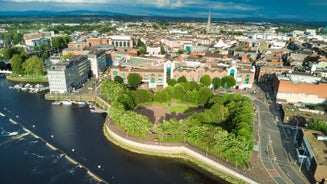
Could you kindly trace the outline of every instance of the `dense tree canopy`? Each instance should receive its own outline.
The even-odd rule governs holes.
[[[147,117],[138,114],[130,110],[134,105],[151,102],[152,92],[145,90],[128,91],[123,85],[113,81],[103,81],[101,88],[101,92],[106,96],[113,101],[110,111],[110,116],[116,123],[130,134],[146,138],[149,134],[150,130],[156,132],[156,136],[162,141],[166,140],[186,141],[210,152],[242,166],[246,165],[251,155],[254,144],[253,133],[253,119],[254,117],[252,103],[249,98],[239,95],[230,94],[218,95],[213,95],[210,89],[202,84],[198,85],[191,90],[185,90],[185,82],[179,83],[173,87],[171,86],[157,91],[154,95],[154,101],[162,103],[171,103],[171,96],[180,100],[191,104],[204,106],[201,108],[197,108],[191,115],[184,119],[178,120],[174,119],[167,120],[152,126]]]
[[[226,76],[222,78],[222,86],[226,89],[233,87],[236,83],[236,81],[234,77],[232,76]]]
[[[209,75],[205,74],[207,75],[202,76],[200,79],[200,83],[201,83],[207,87],[209,87],[211,83],[211,79]]]
[[[34,55],[26,60],[22,65],[25,74],[30,75],[36,76],[40,76],[44,75],[45,70],[45,66],[43,61],[38,57]]]
[[[130,73],[127,78],[128,80],[128,85],[133,88],[136,88],[141,84],[142,78],[140,75],[141,74],[135,73]]]
[[[222,80],[219,78],[213,78],[212,81],[213,87],[214,89],[218,89],[222,84]]]
[[[117,75],[117,76],[114,77],[114,81],[119,83],[122,84],[123,84],[123,80],[122,77],[121,77]]]

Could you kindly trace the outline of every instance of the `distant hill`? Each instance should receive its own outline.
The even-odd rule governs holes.
[[[71,22],[72,18],[75,22],[85,22],[85,19],[80,19],[79,16],[84,17],[90,16],[91,19],[88,21],[93,21],[92,18],[97,18],[91,16],[97,15],[98,19],[100,17],[104,20],[109,19],[109,20],[132,21],[144,21],[167,22],[183,22],[187,21],[202,22],[206,22],[208,18],[204,17],[177,17],[161,16],[154,14],[140,15],[136,15],[116,13],[111,12],[107,11],[95,11],[83,10],[61,11],[49,11],[43,10],[45,11],[0,11],[0,23],[14,23],[13,21],[19,22],[20,18],[24,19],[25,18],[25,22],[37,22],[37,18],[41,18],[46,21],[47,17],[52,17],[51,22],[60,22],[64,21]],[[246,18],[212,18],[212,23],[219,22],[224,23],[248,24],[259,25],[276,26],[303,25],[311,27],[325,27],[327,23],[325,22],[315,22],[297,19],[271,19],[252,17],[248,17]],[[33,17],[33,21],[32,19],[26,20],[26,18]],[[12,17],[17,18],[16,20],[11,19]],[[58,17],[54,21],[53,17]]]
[[[109,12],[107,11],[95,11],[81,10],[63,11],[38,11],[35,10],[31,11],[1,11],[0,13],[0,17],[24,17],[43,16],[55,16],[74,15],[124,15],[122,14]]]

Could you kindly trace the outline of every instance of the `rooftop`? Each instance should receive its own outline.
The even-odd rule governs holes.
[[[321,78],[316,76],[301,74],[294,74],[290,73],[288,74],[276,74],[279,80],[286,80],[296,84],[303,83],[314,84],[318,84],[321,80]]]
[[[325,140],[318,140],[317,137],[320,136],[327,136],[322,133],[323,132],[311,130],[306,129],[302,129],[302,131],[304,135],[308,141],[316,159],[317,163],[317,165],[327,165],[327,141]]]

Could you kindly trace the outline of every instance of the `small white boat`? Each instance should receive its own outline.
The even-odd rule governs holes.
[[[61,102],[59,101],[56,101],[52,102],[52,105],[61,105]]]
[[[62,105],[72,105],[72,102],[70,101],[62,101],[62,103],[61,101]]]

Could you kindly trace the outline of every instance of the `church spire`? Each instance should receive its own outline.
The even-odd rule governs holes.
[[[208,19],[206,31],[208,31],[206,32],[210,31],[211,21],[211,10],[209,10]]]

